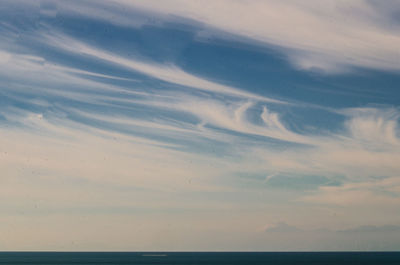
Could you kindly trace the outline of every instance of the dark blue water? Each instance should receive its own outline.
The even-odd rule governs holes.
[[[215,265],[219,264],[246,265],[258,264],[275,265],[298,265],[296,264],[319,265],[365,264],[384,265],[388,264],[395,265],[400,265],[400,252],[169,252],[161,253],[139,252],[0,252],[0,264],[102,264],[186,264],[190,265],[201,264]]]

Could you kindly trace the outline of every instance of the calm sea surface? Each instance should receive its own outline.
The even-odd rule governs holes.
[[[307,264],[314,265],[369,264],[384,265],[388,264],[395,265],[400,265],[400,252],[167,252],[163,253],[137,252],[0,252],[0,264],[189,264],[193,265],[198,264],[239,264],[248,265],[255,264],[288,265]]]

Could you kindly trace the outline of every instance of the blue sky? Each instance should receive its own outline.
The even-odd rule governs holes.
[[[287,1],[125,1],[6,1],[0,3],[0,142],[1,196],[0,217],[2,221],[0,242],[4,250],[400,250],[400,133],[399,129],[400,39],[400,5],[395,1]]]

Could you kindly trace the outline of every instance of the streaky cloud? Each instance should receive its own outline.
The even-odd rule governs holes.
[[[161,80],[177,84],[202,90],[225,94],[238,97],[244,97],[257,100],[281,104],[288,104],[285,102],[257,95],[234,88],[212,82],[188,73],[173,65],[158,65],[125,58],[94,47],[59,33],[41,36],[47,40],[46,42],[53,45],[58,48],[64,49],[74,53],[89,55],[142,73]]]

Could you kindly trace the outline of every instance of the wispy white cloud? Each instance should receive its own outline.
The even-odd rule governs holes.
[[[304,201],[317,204],[345,206],[355,205],[353,206],[367,205],[371,207],[394,207],[400,203],[400,199],[396,194],[395,190],[399,190],[400,184],[400,179],[397,174],[392,177],[381,179],[371,179],[366,181],[353,183],[349,183],[336,187],[320,187],[318,191],[301,199]]]
[[[263,112],[259,113],[259,117],[264,121],[264,124],[259,125],[249,120],[248,113],[249,108],[254,104],[251,101],[242,103],[244,102],[227,103],[214,100],[191,100],[177,104],[177,108],[187,111],[198,117],[204,126],[206,124],[240,133],[270,137],[279,140],[306,144],[311,143],[308,138],[287,129],[278,118],[278,114],[268,111],[266,106],[263,107]]]
[[[350,116],[353,118],[348,120],[346,125],[351,133],[351,136],[359,141],[372,147],[375,145],[384,145],[388,148],[398,148],[400,144],[398,136],[398,129],[399,111],[395,109],[385,109],[385,110],[373,108],[363,108],[357,109],[358,108],[345,110],[342,112]]]
[[[336,172],[338,173],[348,171],[347,175],[355,177],[357,174],[366,175],[394,174],[397,165],[396,161],[400,157],[397,132],[396,128],[397,120],[386,116],[387,111],[379,111],[375,109],[372,115],[367,115],[360,117],[357,114],[349,119],[345,124],[346,128],[342,134],[330,135],[309,136],[309,139],[313,144],[311,149],[306,149],[302,151],[303,155],[299,155],[296,150],[290,151],[286,151],[279,156],[277,156],[277,160],[282,160],[283,165],[290,164],[290,161],[294,162],[299,168],[291,170],[297,170],[301,169],[307,160],[305,168],[311,169],[315,167],[321,169],[320,173],[327,172]],[[294,160],[290,158],[291,156],[299,158]],[[271,160],[276,161],[271,153]],[[365,130],[364,126],[368,126],[368,130]],[[381,112],[381,115],[376,114]]]
[[[400,69],[398,49],[400,45],[400,36],[396,27],[390,27],[394,22],[382,23],[391,19],[386,10],[399,10],[395,3],[386,1],[381,5],[387,8],[378,8],[369,1],[330,1],[321,3],[320,1],[291,1],[287,2],[277,1],[225,1],[189,2],[177,0],[165,1],[161,3],[150,1],[128,1],[120,0],[115,2],[132,7],[160,13],[166,15],[173,15],[200,21],[208,26],[267,44],[275,45],[283,48],[293,64],[302,69],[320,69],[324,71],[336,73],[346,71],[351,67],[362,67],[393,70],[397,71]]]
[[[159,131],[159,135],[170,136],[173,131],[175,136],[189,139],[194,135],[220,141],[224,139],[240,139],[229,132],[270,137],[268,138],[297,143],[306,144],[308,148],[300,149],[303,155],[299,155],[298,149],[281,151],[273,149],[267,150],[262,148],[246,149],[257,162],[263,161],[261,167],[251,162],[247,165],[241,163],[240,167],[257,169],[267,174],[282,172],[293,174],[321,174],[351,176],[355,178],[383,174],[390,176],[399,169],[396,162],[399,156],[398,121],[398,111],[394,109],[365,108],[338,110],[337,112],[348,117],[342,132],[337,134],[327,134],[321,133],[316,135],[296,133],[287,127],[278,112],[272,112],[266,104],[270,104],[268,99],[204,80],[169,66],[155,65],[124,58],[90,46],[63,35],[46,36],[53,46],[72,52],[83,53],[175,84],[194,87],[202,90],[231,95],[238,98],[229,100],[223,99],[209,99],[199,96],[182,94],[179,98],[161,94],[156,97],[143,91],[139,93],[143,98],[124,98],[107,95],[98,95],[93,92],[99,88],[115,91],[128,91],[122,87],[104,84],[71,74],[78,73],[93,75],[104,75],[80,70],[80,69],[49,64],[43,58],[30,55],[9,55],[16,59],[10,65],[14,68],[13,74],[17,76],[24,72],[24,79],[32,77],[47,82],[56,82],[60,79],[69,84],[73,83],[85,88],[92,87],[90,91],[78,97],[73,91],[62,91],[54,92],[61,96],[107,104],[103,101],[110,100],[138,105],[149,106],[191,114],[199,120],[199,124],[177,123],[166,120],[155,120],[151,122],[135,117],[130,118],[116,114],[109,117],[97,114],[95,119],[132,129],[140,127]],[[207,127],[207,125],[228,131],[224,133]],[[262,110],[252,109],[257,104],[263,103]],[[255,117],[263,123],[254,123]],[[25,126],[30,123],[20,120]],[[50,71],[52,75],[42,75]],[[63,109],[67,112],[74,111]],[[11,71],[3,71],[7,74]],[[244,152],[243,157],[248,155]]]
[[[40,36],[46,40],[46,43],[71,52],[84,55],[89,55],[106,61],[144,74],[158,79],[180,85],[194,88],[206,91],[225,94],[238,97],[242,97],[256,99],[262,101],[278,103],[284,104],[285,102],[265,97],[241,90],[210,81],[200,77],[188,73],[174,65],[160,65],[153,63],[144,62],[132,59],[127,59],[115,54],[96,48],[60,33],[53,33],[55,34]]]
[[[169,145],[161,141],[151,140],[110,131],[97,129],[61,118],[54,117],[46,118],[42,114],[25,112],[20,111],[19,116],[8,117],[8,119],[14,118],[24,125],[26,132],[17,128],[11,129],[1,128],[3,153],[2,168],[7,169],[9,179],[17,176],[22,173],[14,166],[19,164],[23,168],[28,168],[44,175],[50,175],[89,179],[93,181],[117,183],[135,187],[146,187],[150,189],[177,189],[181,184],[184,186],[188,185],[188,177],[196,178],[196,171],[201,176],[211,176],[217,172],[202,175],[204,168],[191,172],[202,159],[199,155],[182,152],[171,149],[174,145]],[[187,188],[195,188],[194,183]],[[198,161],[194,165],[189,161]],[[159,179],[160,174],[165,177]],[[154,168],[155,162],[158,166]]]

